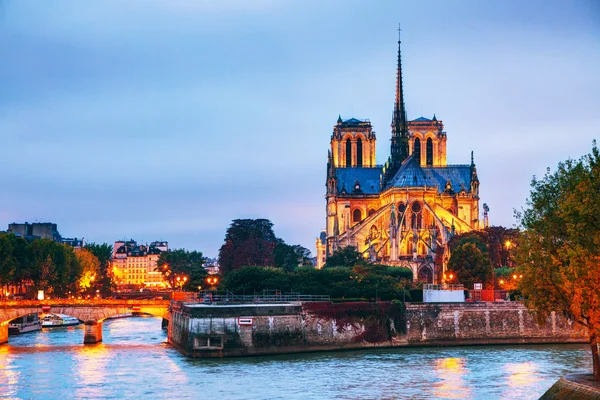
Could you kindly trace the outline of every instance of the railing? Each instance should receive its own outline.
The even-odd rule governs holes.
[[[423,286],[423,290],[464,290],[464,288],[463,284],[424,284]]]
[[[266,290],[257,294],[247,295],[243,294],[241,295],[228,291],[203,291],[196,293],[184,293],[173,300],[177,301],[188,302],[194,303],[221,304],[261,303],[305,302],[317,302],[330,301],[330,295],[306,295],[295,292],[284,293],[277,290]]]

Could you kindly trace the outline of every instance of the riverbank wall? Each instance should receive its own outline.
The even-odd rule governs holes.
[[[303,303],[220,305],[173,303],[168,331],[168,341],[182,353],[191,357],[219,357],[385,347],[474,345],[481,344],[550,343],[583,343],[588,340],[584,329],[558,314],[552,313],[541,326],[536,322],[535,314],[519,303],[434,303],[404,304],[400,302],[354,303],[315,302]]]

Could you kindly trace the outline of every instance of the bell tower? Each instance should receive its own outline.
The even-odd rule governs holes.
[[[337,168],[367,167],[371,168],[376,166],[376,136],[369,120],[361,120],[354,118],[349,119],[345,121],[339,116],[331,137],[331,152],[333,160],[333,165]]]

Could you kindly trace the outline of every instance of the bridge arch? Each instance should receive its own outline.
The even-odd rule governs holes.
[[[68,300],[53,300],[51,301],[18,301],[0,302],[0,344],[8,342],[8,325],[10,320],[33,313],[53,313],[70,315],[84,322],[85,326],[84,343],[96,343],[102,341],[102,322],[112,316],[134,312],[138,312],[168,319],[170,302],[166,300],[101,300],[69,302]]]

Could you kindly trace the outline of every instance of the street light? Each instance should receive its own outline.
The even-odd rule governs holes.
[[[206,279],[207,284],[208,284],[212,287],[218,284],[219,280],[220,279],[216,276],[208,276]]]

